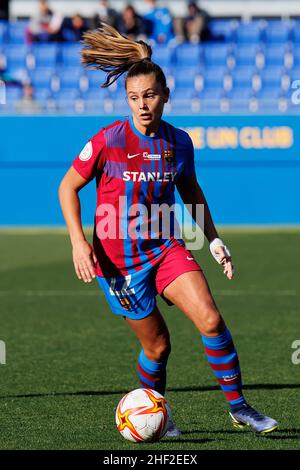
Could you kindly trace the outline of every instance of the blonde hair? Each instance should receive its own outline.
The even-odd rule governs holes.
[[[114,28],[108,24],[102,23],[99,29],[87,31],[83,36],[83,47],[81,53],[81,61],[83,66],[91,70],[99,69],[107,73],[106,81],[100,86],[108,87],[124,73],[129,71],[131,67],[139,63],[146,62],[155,65],[151,61],[152,50],[150,46],[143,41],[134,41],[123,36]]]

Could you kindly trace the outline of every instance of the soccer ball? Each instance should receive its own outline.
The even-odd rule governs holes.
[[[116,423],[119,431],[125,439],[134,442],[143,442],[156,441],[163,437],[167,430],[170,413],[170,409],[167,400],[155,390],[143,388],[139,388],[128,393],[119,402],[116,412]]]

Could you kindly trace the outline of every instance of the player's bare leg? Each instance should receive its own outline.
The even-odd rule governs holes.
[[[190,271],[182,274],[172,282],[164,289],[163,294],[166,298],[172,301],[195,325],[202,335],[209,336],[215,336],[221,334],[225,328],[225,324],[218,309],[210,291],[207,281],[202,271]]]
[[[143,348],[139,357],[138,371],[140,382],[143,387],[149,387],[158,391],[163,395],[165,394],[166,378],[166,368],[168,357],[171,351],[170,336],[166,323],[157,306],[156,306],[150,315],[143,319],[139,320],[134,320],[126,318],[127,322],[139,340]],[[168,432],[167,430],[166,437],[175,437],[180,435],[181,433],[174,423],[170,415]]]
[[[278,423],[273,419],[266,416],[256,410],[247,404],[242,392],[242,382],[238,356],[236,351],[230,334],[212,296],[206,279],[202,271],[192,271],[181,274],[164,289],[163,295],[177,306],[195,325],[201,334],[208,360],[211,367],[219,383],[230,406],[230,414],[234,426],[241,428],[249,426],[258,433],[264,434],[273,431],[278,427]]]
[[[169,332],[166,323],[157,306],[156,306],[150,315],[145,318],[138,320],[134,320],[127,317],[125,318],[130,327],[134,332],[141,344],[148,359],[157,362],[168,359],[171,349]]]

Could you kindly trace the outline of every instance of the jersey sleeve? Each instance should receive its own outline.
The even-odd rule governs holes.
[[[181,172],[180,179],[182,182],[182,179],[187,179],[194,175],[195,175],[195,169],[194,152],[194,148],[193,143],[188,134],[187,137],[187,146],[184,155],[184,160],[183,171]]]
[[[89,140],[81,151],[77,156],[73,162],[72,165],[79,174],[84,178],[88,180],[92,179],[96,176],[97,172],[101,172],[103,168],[104,164],[104,159],[105,137],[103,131],[101,131]]]

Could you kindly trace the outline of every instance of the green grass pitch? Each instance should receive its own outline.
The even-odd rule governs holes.
[[[57,231],[0,231],[0,292],[1,318],[0,339],[6,343],[6,364],[0,364],[1,386],[0,391],[1,449],[38,449],[171,450],[244,449],[300,449],[300,366],[292,363],[292,342],[300,338],[299,252],[300,230],[269,230],[220,231],[232,252],[236,267],[236,279],[229,282],[206,248],[195,254],[204,270],[217,303],[232,333],[240,357],[246,398],[255,407],[280,421],[280,429],[267,437],[259,437],[250,431],[234,430],[229,420],[226,403],[205,358],[199,334],[191,323],[174,307],[168,307],[160,298],[158,302],[170,328],[173,348],[168,367],[168,386],[166,395],[170,402],[176,423],[183,431],[183,436],[175,439],[164,439],[154,444],[133,444],[124,440],[116,429],[114,416],[117,404],[122,396],[130,390],[139,387],[135,367],[140,346],[124,321],[110,312],[103,295],[96,282],[86,285],[77,280],[73,271],[69,241],[65,233]]]

